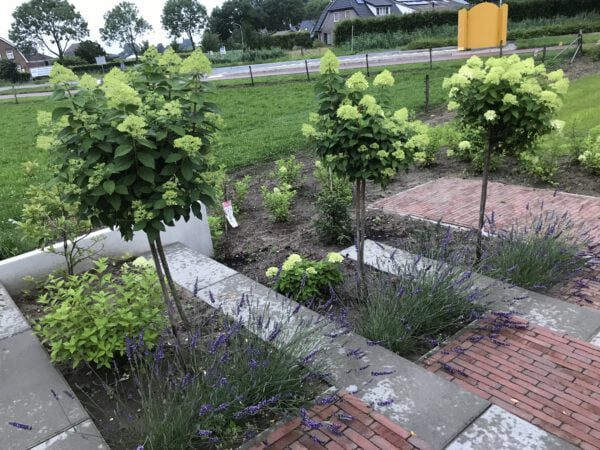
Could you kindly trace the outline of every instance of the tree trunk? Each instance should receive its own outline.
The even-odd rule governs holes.
[[[158,253],[164,272],[172,297],[184,326],[186,330],[191,331],[190,323],[186,315],[180,300],[174,281],[173,281],[166,257],[164,251],[161,240],[159,235],[155,243],[157,248]]]
[[[357,180],[355,188],[355,210],[356,232],[357,262],[358,287],[359,299],[364,300],[366,288],[364,254],[365,234],[365,213],[366,209],[365,202],[365,180]]]
[[[195,50],[196,48],[196,46],[191,33],[188,32],[188,36],[192,47],[192,50]]]
[[[176,321],[173,313],[167,288],[164,279],[164,275],[161,266],[160,257],[159,259],[157,248],[156,250],[155,242],[148,237],[148,240],[153,259],[161,288],[163,298],[167,311],[171,325],[172,332],[175,337],[178,344],[179,344],[179,339],[177,330],[176,325]]]
[[[491,155],[493,148],[492,135],[491,128],[487,134],[487,144],[484,155],[484,160],[482,178],[482,184],[480,204],[478,227],[477,243],[476,248],[476,263],[480,263],[483,253],[483,230],[485,222],[485,211],[487,199],[487,191],[489,175],[489,168]]]

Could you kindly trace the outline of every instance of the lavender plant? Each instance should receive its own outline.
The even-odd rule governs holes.
[[[319,325],[306,318],[299,319],[299,308],[292,309],[292,302],[278,322],[268,310],[249,304],[243,295],[239,307],[240,315],[237,321],[226,321],[217,310],[189,336],[188,343],[182,350],[179,359],[170,359],[167,345],[160,344],[154,352],[148,353],[143,339],[128,339],[127,356],[130,362],[130,370],[138,381],[139,415],[132,425],[139,443],[146,449],[232,448],[267,426],[272,418],[290,414],[297,414],[301,406],[315,398],[320,386],[319,377],[325,367],[318,359],[325,320]],[[123,392],[123,405],[130,404],[131,393]]]
[[[498,237],[487,241],[485,254],[479,270],[492,277],[501,279],[525,288],[536,290],[544,290],[583,271],[593,259],[589,257],[594,250],[590,245],[589,234],[591,230],[574,221],[567,212],[561,214],[554,211],[544,209],[542,204],[538,212],[534,212],[527,206],[528,213],[523,220],[515,221],[509,230],[505,231],[498,229],[493,213],[488,219],[493,233]]]

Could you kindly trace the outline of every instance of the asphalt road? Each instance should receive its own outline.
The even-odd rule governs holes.
[[[256,78],[269,76],[298,74],[319,72],[320,59],[309,59],[283,62],[256,64],[252,65],[252,75]],[[388,51],[368,54],[368,62],[370,67],[377,67],[428,62],[430,59],[429,50],[417,50],[415,51]],[[465,59],[475,55],[485,57],[499,55],[499,48],[491,48],[468,51],[459,51],[454,47],[433,49],[431,56],[433,61],[443,61]],[[213,81],[250,78],[250,66],[240,66],[222,67],[214,68],[211,74],[207,79]],[[339,57],[341,69],[346,69],[366,68],[367,54],[359,54]],[[517,49],[512,43],[503,49],[503,55],[538,52],[542,48]],[[18,94],[19,98],[47,96],[49,92],[33,92],[29,93]],[[46,87],[50,84],[46,84],[17,86],[17,88]],[[12,99],[12,94],[0,95],[0,99]],[[0,91],[11,91],[11,86],[0,87]],[[563,49],[565,47],[548,47],[547,51]]]

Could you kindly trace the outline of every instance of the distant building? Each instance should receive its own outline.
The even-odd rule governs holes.
[[[28,58],[29,63],[28,65],[30,69],[39,67],[50,66],[55,58],[49,56],[44,54],[36,53],[32,55],[27,55],[27,60]]]
[[[18,70],[24,72],[29,71],[30,63],[28,59],[14,44],[9,41],[5,39],[0,37],[0,59],[6,59],[14,61],[17,66]]]
[[[64,52],[64,55],[67,56],[75,56],[75,52],[79,49],[80,45],[80,43],[71,43]]]
[[[332,0],[330,4],[325,8],[318,20],[312,32],[318,39],[327,44],[333,44],[333,35],[334,29],[338,22],[359,17],[362,18],[374,18],[392,15],[398,15],[409,14],[422,11],[427,11],[447,9],[459,9],[470,5],[467,1],[463,0]]]

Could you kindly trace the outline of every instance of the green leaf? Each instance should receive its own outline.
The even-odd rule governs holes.
[[[147,167],[140,167],[138,170],[138,174],[141,179],[150,183],[154,183],[155,179],[155,175],[153,170]]]
[[[176,125],[169,125],[169,128],[174,132],[180,136],[184,136],[186,133],[185,129],[183,127]]]
[[[113,161],[113,165],[114,173],[122,172],[123,171],[130,168],[133,164],[133,158],[129,157],[125,157],[123,158],[117,158]]]
[[[132,151],[133,147],[131,144],[123,144],[118,146],[115,152],[115,158],[117,158],[126,155]]]
[[[71,111],[71,107],[58,107],[53,110],[52,114],[52,118],[55,122],[57,120],[64,115]]]
[[[171,153],[165,160],[166,163],[173,163],[178,161],[181,160],[183,156],[181,154],[177,153]]]
[[[145,166],[150,168],[153,169],[155,168],[155,163],[154,159],[150,154],[142,152],[138,152],[136,156],[139,161]]]
[[[115,182],[111,180],[108,180],[103,183],[103,187],[106,193],[108,193],[110,196],[115,190]]]
[[[181,170],[183,177],[186,181],[191,181],[193,177],[193,172],[192,163],[189,161],[185,161],[181,166]]]

